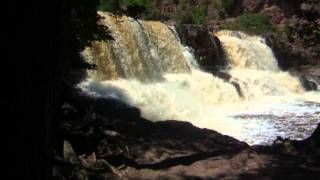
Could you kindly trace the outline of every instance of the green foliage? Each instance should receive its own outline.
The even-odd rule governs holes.
[[[177,23],[180,24],[188,24],[192,23],[192,20],[191,7],[188,1],[189,0],[180,0],[179,3],[178,7],[177,8],[177,13],[175,18]]]
[[[206,8],[204,7],[197,7],[193,9],[192,14],[193,23],[196,24],[203,24],[205,22],[206,16]]]
[[[179,3],[177,10],[176,21],[179,24],[204,24],[206,17],[206,13],[207,7],[202,7],[196,6],[198,7],[193,7],[188,0],[180,0]]]
[[[224,24],[223,28],[228,29],[242,31],[246,32],[250,34],[263,34],[274,31],[274,29],[268,18],[269,17],[263,16],[265,15],[257,14],[246,13],[242,15],[237,17],[234,22]]]

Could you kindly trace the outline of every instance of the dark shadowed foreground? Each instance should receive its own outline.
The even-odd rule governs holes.
[[[57,179],[63,177],[67,179],[84,179],[88,177],[92,179],[184,179],[303,179],[317,179],[320,174],[320,165],[317,159],[319,155],[319,135],[315,134],[305,141],[294,141],[282,139],[277,139],[272,146],[249,146],[245,143],[211,130],[198,128],[189,123],[176,121],[151,122],[141,118],[139,110],[114,100],[106,99],[90,98],[85,95],[73,94],[71,99],[63,105],[63,113],[60,129],[60,141],[64,148],[61,154],[57,153],[55,158],[54,175]]]

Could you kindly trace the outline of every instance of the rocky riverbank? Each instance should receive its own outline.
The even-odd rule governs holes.
[[[279,139],[271,146],[249,146],[245,143],[211,130],[198,128],[187,122],[171,121],[153,122],[143,119],[140,115],[140,111],[121,102],[111,99],[94,98],[77,91],[72,90],[68,101],[61,107],[63,112],[59,126],[57,149],[54,160],[55,165],[53,173],[56,179],[164,179],[280,179],[285,176],[290,179],[316,179],[320,174],[319,164],[316,160],[319,156],[319,142],[316,134],[302,142]]]

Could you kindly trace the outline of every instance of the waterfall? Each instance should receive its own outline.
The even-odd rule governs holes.
[[[100,12],[100,14],[104,19],[102,23],[111,29],[111,35],[114,37],[115,41],[97,42],[93,42],[92,47],[85,50],[84,55],[92,62],[98,65],[98,70],[94,72],[93,77],[98,80],[115,80],[120,78],[133,79],[138,79],[142,81],[149,81],[161,79],[162,75],[166,73],[178,73],[189,72],[190,68],[186,59],[185,53],[187,53],[184,47],[180,43],[176,34],[171,32],[174,30],[160,22],[152,21],[141,21],[125,16],[115,16],[109,13],[104,13]]]
[[[270,47],[267,46],[265,39],[259,36],[250,36],[240,32],[224,30],[216,33],[222,44],[223,48],[226,52],[227,58],[230,68],[229,72],[237,83],[239,83],[243,94],[246,99],[249,100],[273,98],[269,96],[287,96],[304,93],[304,89],[301,84],[298,78],[291,75],[287,72],[280,71],[276,60]]]
[[[160,22],[136,20],[125,16],[120,17],[107,13],[100,13],[104,18],[102,23],[108,26],[115,41],[96,41],[82,53],[89,62],[97,64],[97,70],[89,72],[89,78],[79,85],[84,91],[93,95],[119,99],[129,104],[140,108],[143,117],[153,121],[170,120],[188,121],[199,127],[213,129],[225,134],[233,136],[252,144],[260,142],[257,137],[264,128],[268,135],[277,132],[269,122],[244,119],[240,121],[234,116],[241,114],[250,113],[275,113],[274,107],[284,108],[277,106],[283,104],[298,104],[305,101],[320,102],[320,94],[306,94],[299,80],[287,72],[283,72],[278,68],[277,61],[273,55],[272,51],[266,44],[264,38],[257,36],[250,36],[239,32],[221,31],[216,34],[221,42],[229,63],[229,68],[225,71],[232,76],[229,81],[219,78],[199,69],[196,61],[186,47],[182,45],[174,29]],[[239,96],[235,83],[239,85],[242,96]],[[284,113],[280,110],[276,110],[276,113]],[[314,107],[315,111],[320,110]]]
[[[274,56],[272,51],[266,44],[265,39],[259,36],[250,36],[241,32],[232,31],[228,31],[224,30],[225,31],[220,31],[216,34],[221,42],[225,51],[228,56],[227,58],[230,64],[233,68],[244,69],[266,70],[271,71],[279,71],[277,61]]]

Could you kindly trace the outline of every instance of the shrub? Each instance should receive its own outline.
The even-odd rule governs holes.
[[[193,9],[192,15],[193,23],[196,24],[204,24],[206,17],[206,8],[204,7],[197,7]]]
[[[236,30],[246,32],[250,34],[263,34],[274,31],[274,29],[268,18],[269,17],[263,16],[265,15],[257,14],[246,13],[242,15],[237,17],[234,22],[230,23],[224,24],[223,28],[232,30]]]
[[[204,24],[206,17],[206,13],[207,7],[201,7],[199,6],[193,7],[188,0],[180,0],[178,5],[176,17],[175,17],[177,24]]]
[[[192,23],[192,8],[189,3],[188,0],[180,0],[178,5],[177,10],[176,16],[175,18],[177,23],[180,24],[188,24]]]

